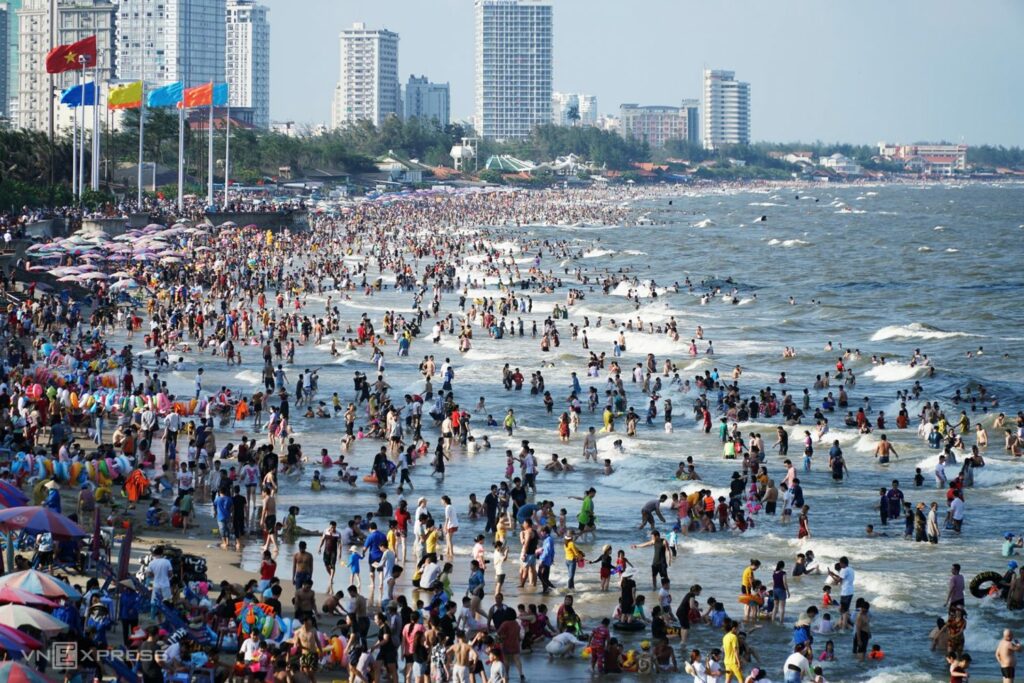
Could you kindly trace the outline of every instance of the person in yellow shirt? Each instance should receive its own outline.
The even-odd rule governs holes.
[[[440,533],[437,527],[430,521],[426,530],[424,543],[426,553],[436,555],[440,538]]]
[[[729,683],[734,676],[738,683],[743,683],[744,677],[740,660],[738,635],[739,623],[732,620],[727,620],[725,624],[726,633],[723,637],[722,642],[722,646],[724,654],[724,659],[723,663],[725,671],[724,683]]]
[[[741,594],[749,594],[753,592],[753,587],[755,579],[754,573],[761,565],[760,561],[756,559],[751,559],[750,563],[743,571],[741,581]]]
[[[585,559],[585,555],[575,543],[572,535],[566,535],[564,539],[564,545],[565,559],[568,572],[568,588],[571,590],[575,588],[574,581],[576,570],[580,561]]]

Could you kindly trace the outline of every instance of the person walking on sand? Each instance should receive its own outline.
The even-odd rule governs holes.
[[[262,506],[260,518],[260,523],[266,537],[263,547],[264,551],[268,550],[272,545],[275,553],[279,551],[279,546],[277,538],[276,497],[276,492],[273,484],[267,482],[264,487],[264,491],[262,497]]]

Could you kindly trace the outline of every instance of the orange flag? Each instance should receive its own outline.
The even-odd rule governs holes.
[[[208,83],[191,88],[184,89],[183,104],[184,108],[190,108],[207,106],[211,106],[213,102],[213,82]]]

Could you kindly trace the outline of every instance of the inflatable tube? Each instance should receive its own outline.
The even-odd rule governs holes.
[[[122,455],[123,456],[117,456],[114,460],[116,461],[118,469],[122,474],[130,473],[133,469],[129,460],[127,457]]]
[[[994,571],[986,571],[978,574],[972,579],[969,585],[969,591],[975,598],[982,599],[987,597],[992,586],[988,584],[998,584],[1002,579],[1002,575]]]
[[[371,474],[363,477],[363,481],[367,483],[378,484],[378,479],[375,474]]]
[[[760,606],[763,605],[764,601],[762,597],[756,594],[742,594],[736,599],[739,603],[747,605],[751,604],[755,604]]]
[[[99,460],[97,465],[99,474],[107,478],[111,477],[110,476],[110,470],[106,459]]]
[[[612,623],[612,628],[619,631],[635,632],[644,630],[646,626],[643,622],[639,621],[627,622],[616,621]]]
[[[74,483],[79,483],[84,469],[82,463],[75,462],[70,464],[69,471],[69,480]]]
[[[58,480],[62,482],[66,482],[70,481],[70,474],[69,469],[67,463],[61,462],[57,462],[55,465],[55,470]]]
[[[346,644],[344,640],[341,636],[336,636],[332,638],[331,637],[329,650],[333,661],[337,663],[342,663],[346,661],[345,658]]]

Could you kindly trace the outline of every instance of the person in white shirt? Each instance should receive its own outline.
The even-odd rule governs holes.
[[[794,651],[785,661],[783,669],[784,675],[784,683],[800,683],[804,677],[810,675],[809,666],[809,662],[804,654],[805,644],[802,643],[794,646]]]
[[[240,652],[243,656],[243,661],[248,664],[257,661],[256,653],[259,651],[259,631],[253,630],[249,638],[244,641],[240,648]]]
[[[153,553],[153,557],[146,569],[147,576],[152,577],[152,616],[156,618],[159,603],[172,598],[171,585],[171,576],[173,569],[171,562],[164,556],[162,547],[157,547]]]

